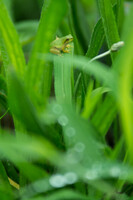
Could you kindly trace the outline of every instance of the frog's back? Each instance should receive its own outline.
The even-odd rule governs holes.
[[[53,41],[52,41],[50,45],[51,47],[55,47],[59,49],[60,49],[62,45],[62,41],[60,37],[59,39],[58,37]]]

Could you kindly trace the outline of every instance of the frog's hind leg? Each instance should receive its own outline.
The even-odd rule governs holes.
[[[58,55],[60,54],[60,50],[59,50],[55,48],[51,48],[50,51],[52,53]]]

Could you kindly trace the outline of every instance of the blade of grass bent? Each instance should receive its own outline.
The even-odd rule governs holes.
[[[107,86],[113,91],[117,90],[116,89],[116,73],[110,69],[106,67],[107,66],[103,64],[96,61],[92,62],[89,61],[91,60],[86,57],[80,56],[73,56],[73,65],[75,69],[81,70],[86,73],[90,75],[92,75],[97,79],[103,83]],[[58,59],[64,60],[67,64],[67,59],[69,59],[72,57],[69,55],[67,55],[64,57],[59,56],[61,57]],[[55,56],[54,55],[50,55],[46,54],[48,55],[44,58],[46,59],[50,61],[52,61]],[[43,54],[38,54],[38,59],[44,60]]]
[[[105,65],[98,62],[90,62],[90,60],[84,57],[78,56],[74,56],[73,59],[73,64],[75,68],[81,70],[87,74],[92,75],[97,79],[102,82],[106,85],[110,86],[108,87],[112,89],[114,88],[115,80],[115,74],[113,74],[111,70],[105,66]]]
[[[63,190],[56,191],[51,194],[47,195],[45,198],[47,200],[53,200],[57,199],[60,200],[64,199],[65,200],[65,199],[70,200],[76,200],[74,199],[83,200],[88,200],[88,197],[82,194],[81,194],[78,192],[71,189],[61,189]]]
[[[46,159],[50,161],[52,163],[58,166],[59,165],[63,165],[61,161],[62,161],[62,153],[59,152],[53,144],[43,137],[37,136],[29,136],[22,133],[18,133],[18,136],[16,137],[13,135],[11,131],[0,130],[0,131],[4,134],[0,135],[0,157],[1,159],[5,159],[5,157],[10,160],[14,163],[23,163],[29,161],[29,155],[32,161],[40,159]],[[58,164],[56,164],[56,163],[58,159]]]

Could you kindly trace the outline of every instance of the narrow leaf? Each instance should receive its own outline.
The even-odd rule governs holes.
[[[10,63],[17,73],[21,75],[23,77],[25,69],[25,61],[21,46],[20,45],[18,35],[12,22],[10,18],[6,8],[2,0],[0,0],[0,35],[1,39],[0,40],[0,44],[2,48],[2,50],[3,60],[5,64]],[[8,62],[7,61],[8,58]]]
[[[114,13],[112,7],[111,0],[98,0],[99,6],[100,11],[103,24],[105,34],[107,43],[108,44],[108,48],[110,49],[112,45],[113,44],[119,41],[120,40],[117,27],[115,18]],[[115,59],[117,53],[112,53],[114,54],[110,54],[112,55],[112,59]]]
[[[67,9],[67,2],[66,0],[62,1],[58,0],[55,1],[51,0],[46,0],[42,9],[42,12],[38,30],[34,46],[31,55],[28,66],[27,77],[27,86],[29,89],[30,93],[35,93],[37,97],[38,96],[41,89],[41,94],[43,97],[43,102],[45,102],[50,93],[50,89],[52,73],[52,69],[50,65],[45,62],[47,61],[39,60],[38,61],[37,54],[38,52],[43,53],[48,53],[50,48],[50,43],[55,35],[57,29],[62,19],[66,13]]]

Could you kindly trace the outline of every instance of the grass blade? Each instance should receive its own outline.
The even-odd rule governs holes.
[[[16,118],[17,120],[23,124],[27,131],[32,132],[35,134],[43,135],[44,137],[48,138],[52,141],[54,141],[57,146],[59,144],[60,138],[58,133],[54,132],[54,135],[51,128],[46,126],[40,119],[36,109],[33,105],[30,99],[25,90],[25,88],[24,86],[15,74],[16,73],[10,72],[8,75],[9,88],[8,95],[8,99],[10,108],[12,113]],[[19,131],[20,125],[20,123],[18,129]],[[23,102],[22,100],[23,98]]]
[[[23,77],[25,70],[25,62],[24,55],[22,51],[21,44],[20,46],[18,35],[13,24],[11,20],[4,4],[2,0],[0,0],[0,37],[1,35],[0,43],[2,47],[3,60],[7,65],[7,59],[8,57],[8,62],[10,62],[10,63],[17,73],[21,75],[21,77]]]
[[[103,43],[105,37],[103,25],[102,20],[100,19],[95,26],[92,34],[90,42],[86,55],[87,57],[91,58],[95,57],[98,53]]]
[[[55,35],[57,29],[62,19],[66,13],[67,9],[67,2],[66,0],[62,1],[58,0],[55,1],[51,0],[46,0],[42,9],[42,12],[38,30],[34,45],[29,62],[28,66],[27,77],[27,86],[30,92],[30,93],[34,92],[37,96],[39,95],[41,89],[41,93],[43,101],[44,102],[46,102],[47,97],[49,96],[50,90],[52,73],[52,69],[50,65],[49,64],[47,65],[45,61],[41,60],[38,60],[37,55],[38,52],[43,53],[48,53],[50,48],[50,43]],[[42,80],[41,84],[40,80]]]
[[[112,94],[108,94],[102,104],[98,107],[96,111],[92,117],[92,120],[91,120],[93,124],[97,129],[102,136],[105,137],[105,136],[111,125],[116,115],[117,111],[117,107],[116,103],[114,99],[111,95]]]
[[[133,43],[133,36],[132,38],[133,30],[133,20],[132,22],[133,16],[133,6],[130,11],[130,13],[125,24],[124,30],[123,33],[123,38],[125,42],[125,46],[121,52],[121,53],[116,61],[115,66],[114,66],[118,75],[118,91],[119,96],[117,96],[118,100],[118,105],[120,110],[121,116],[121,120],[124,134],[125,134],[126,141],[128,148],[131,161],[133,164],[133,159],[132,155],[133,147],[132,143],[133,137],[132,135],[133,125],[132,121],[133,117],[133,113],[132,108],[133,110],[133,104],[131,96],[132,84],[132,71],[133,65],[132,61]]]
[[[103,24],[105,34],[107,43],[108,44],[108,48],[110,49],[112,45],[120,40],[117,27],[115,18],[114,13],[112,7],[111,0],[98,0],[99,7],[100,11]],[[117,53],[113,53],[112,55],[111,53],[112,59],[116,59],[114,58],[116,57]]]
[[[65,101],[68,103],[72,104],[72,72],[72,57],[65,62],[58,57],[60,56],[56,56],[54,59],[54,75],[55,85],[54,83],[55,90],[55,94],[58,102],[61,103]],[[71,46],[71,50],[70,54],[73,54],[73,46]],[[62,55],[65,57],[65,54]]]
[[[79,42],[80,42],[80,46],[81,45],[83,50],[84,50],[85,53],[86,51],[89,40],[90,32],[89,25],[86,19],[85,13],[81,2],[79,1],[68,1],[70,2],[71,10],[71,17],[73,21],[73,24],[75,32]],[[78,24],[77,22],[78,20]]]

